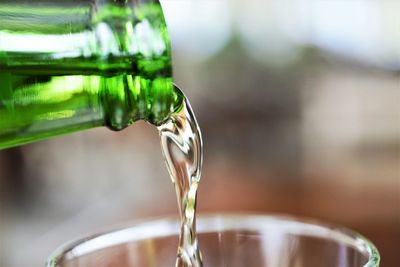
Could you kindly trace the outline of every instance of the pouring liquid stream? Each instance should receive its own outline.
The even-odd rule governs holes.
[[[175,185],[181,220],[181,230],[179,240],[179,245],[177,254],[176,267],[203,267],[202,259],[196,234],[196,206],[197,190],[201,175],[202,161],[202,139],[200,130],[188,100],[185,97],[181,108],[171,115],[167,122],[158,127],[161,140],[162,149],[169,173],[173,182]]]

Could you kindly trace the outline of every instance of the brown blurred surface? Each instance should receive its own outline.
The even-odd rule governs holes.
[[[369,239],[376,245],[382,256],[382,266],[397,266],[399,259],[398,250],[400,239],[400,187],[393,187],[379,190],[374,187],[365,187],[356,192],[339,184],[310,183],[288,184],[270,183],[263,173],[253,171],[243,166],[225,170],[219,170],[217,166],[212,170],[208,169],[207,174],[204,178],[202,186],[199,191],[199,210],[206,212],[237,211],[269,213],[281,213],[294,215],[302,217],[313,218],[352,229],[360,233]],[[246,177],[252,177],[254,182],[246,182]],[[271,175],[281,177],[286,175],[276,173]],[[322,176],[318,179],[323,180],[327,177]],[[334,178],[340,180],[341,176]]]

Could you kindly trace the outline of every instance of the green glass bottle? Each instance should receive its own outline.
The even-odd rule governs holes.
[[[142,119],[156,125],[162,123],[173,111],[181,106],[182,96],[174,88],[172,83],[171,54],[169,38],[161,7],[158,1],[148,0],[143,1],[131,0],[69,0],[9,1],[0,2],[0,148],[6,148],[51,137],[57,135],[99,126],[106,126],[113,130],[121,130],[137,120]]]

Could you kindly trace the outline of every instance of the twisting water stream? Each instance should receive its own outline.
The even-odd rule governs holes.
[[[202,138],[200,130],[188,100],[185,97],[181,108],[171,115],[168,121],[158,127],[161,139],[162,149],[170,176],[175,185],[181,220],[181,230],[177,255],[176,267],[199,267],[203,266],[202,259],[196,234],[196,206],[197,190],[201,175],[202,161],[203,152],[202,151]]]

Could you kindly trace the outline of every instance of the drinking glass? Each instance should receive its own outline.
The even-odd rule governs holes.
[[[197,222],[197,232],[205,266],[220,267],[224,266],[235,267],[251,266],[258,267],[298,267],[302,266],[307,267],[319,266],[330,267],[371,267],[379,266],[380,256],[374,245],[364,237],[350,230],[313,221],[281,216],[249,215],[207,215],[199,218]],[[96,235],[73,242],[58,249],[50,257],[45,267],[109,267],[113,266],[124,267],[145,267],[174,266],[176,258],[180,220],[168,218],[138,223],[128,228]]]

